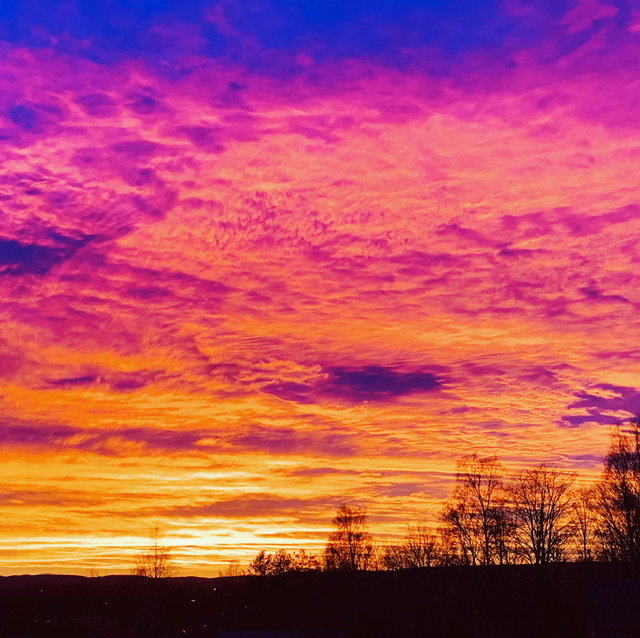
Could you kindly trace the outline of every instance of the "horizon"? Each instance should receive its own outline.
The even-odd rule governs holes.
[[[591,482],[598,476],[613,426],[640,413],[639,279],[640,171],[640,11],[624,0],[493,1],[318,2],[314,0],[234,0],[74,2],[7,0],[0,9],[0,289],[0,449],[3,467],[0,486],[0,574],[94,569],[128,571],[156,524],[178,551],[179,568],[197,576],[250,560],[260,549],[324,547],[333,512],[343,501],[367,505],[373,536],[392,539],[414,520],[435,524],[437,511],[455,484],[456,460],[468,453],[500,457],[508,473],[546,462]]]

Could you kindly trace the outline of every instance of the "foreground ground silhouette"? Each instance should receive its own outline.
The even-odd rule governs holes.
[[[557,564],[544,569],[533,566],[447,567],[388,572],[322,573],[289,574],[275,577],[246,576],[210,579],[188,577],[155,580],[132,576],[111,576],[96,578],[64,576],[17,576],[0,578],[0,638],[144,638],[260,636],[402,637],[407,636],[520,638],[640,635],[640,617],[636,617],[639,586],[622,565],[596,564]],[[616,624],[628,633],[610,633]],[[275,630],[306,633],[269,633]]]

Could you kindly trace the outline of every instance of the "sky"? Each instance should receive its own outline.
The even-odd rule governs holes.
[[[127,572],[154,525],[162,530],[183,574],[212,575],[234,560],[246,563],[260,549],[304,547],[321,552],[335,508],[344,502],[367,505],[373,535],[390,540],[415,520],[432,524],[455,481],[456,460],[466,454],[499,455],[509,472],[546,462],[590,480],[598,474],[613,424],[640,411],[640,78],[640,9],[631,0],[444,1],[178,0],[4,0],[0,16],[0,573]]]

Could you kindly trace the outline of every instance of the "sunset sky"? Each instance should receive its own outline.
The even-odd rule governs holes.
[[[545,461],[589,479],[598,473],[612,425],[640,410],[640,11],[633,0],[367,0],[5,0],[0,7],[0,573],[127,571],[156,524],[177,556],[181,574],[214,575],[231,559],[246,563],[260,548],[299,547],[321,551],[336,507],[344,502],[368,505],[372,533],[388,539],[416,519],[435,524],[437,510],[455,482],[455,459],[472,452],[499,455],[509,471]]]

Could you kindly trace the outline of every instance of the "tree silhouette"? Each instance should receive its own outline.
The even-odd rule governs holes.
[[[533,469],[522,471],[516,478],[509,490],[516,525],[515,536],[518,548],[526,561],[537,564],[546,564],[550,562],[562,560],[565,556],[565,551],[572,537],[571,513],[572,501],[571,487],[575,477],[543,464]]]
[[[481,458],[475,454],[463,457],[459,462],[455,488],[451,499],[440,514],[440,520],[445,524],[448,536],[456,542],[461,562],[468,565],[506,563],[511,559],[510,539],[512,524],[509,510],[506,506],[501,464],[496,457]]]
[[[315,555],[307,553],[305,549],[301,549],[293,554],[293,559],[294,571],[300,572],[315,571],[319,571],[321,568],[321,563]]]
[[[224,577],[232,577],[244,575],[244,571],[237,559],[231,559],[227,564],[224,570],[219,571],[219,576]]]
[[[308,553],[303,549],[299,550],[295,553],[291,553],[283,549],[279,549],[275,553],[270,554],[262,550],[258,553],[248,566],[248,574],[267,576],[282,574],[292,572],[299,572],[320,570],[320,563],[316,557]]]
[[[134,575],[157,579],[169,577],[173,575],[175,571],[175,566],[171,553],[161,541],[161,535],[157,526],[152,530],[150,545],[139,554],[136,565],[133,570]]]
[[[444,563],[442,541],[428,527],[422,524],[418,524],[409,527],[401,543],[397,545],[391,545],[386,547],[381,558],[383,567],[390,570],[433,566]]]
[[[571,508],[571,518],[573,537],[573,551],[574,559],[581,562],[591,561],[595,559],[596,515],[594,509],[594,505],[597,501],[597,494],[594,490],[583,488],[575,493]]]
[[[248,565],[248,574],[264,576],[270,575],[272,559],[271,555],[266,553],[265,550],[261,550]]]
[[[335,531],[330,534],[325,550],[325,566],[327,570],[335,570],[352,571],[369,569],[373,565],[374,549],[371,537],[367,530],[367,515],[365,507],[353,507],[343,504],[337,511],[332,521]]]
[[[597,536],[601,549],[602,557],[609,560],[630,562],[635,570],[640,564],[640,416],[636,416],[625,430],[620,425],[613,434],[609,452],[605,458],[603,474],[595,489],[595,511],[597,522]]]

